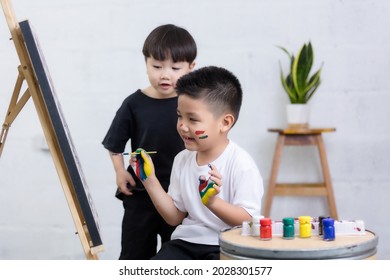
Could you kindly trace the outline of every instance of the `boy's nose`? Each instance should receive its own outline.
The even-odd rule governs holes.
[[[188,132],[188,127],[186,126],[185,125],[183,122],[179,122],[178,125],[179,130],[183,131],[184,132]]]
[[[161,75],[160,79],[163,80],[169,79],[167,71],[163,71]]]

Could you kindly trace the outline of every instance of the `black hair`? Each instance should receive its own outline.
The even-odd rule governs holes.
[[[193,38],[190,33],[186,30],[180,27],[176,26],[172,24],[165,24],[167,25],[162,25],[156,28],[149,34],[144,43],[142,51],[145,57],[145,59],[151,57],[157,60],[163,61],[170,58],[175,62],[186,62],[191,63],[195,60],[197,53],[197,47],[195,42]]]
[[[222,114],[227,112],[233,114],[236,123],[238,118],[242,102],[242,98],[243,94],[240,82],[233,73],[223,68],[212,66],[204,67],[189,73],[181,77],[176,84],[176,91],[178,95],[186,95],[195,99],[204,99],[216,116],[220,116]]]

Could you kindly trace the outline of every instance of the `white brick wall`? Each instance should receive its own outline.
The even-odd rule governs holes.
[[[389,24],[390,3],[384,0],[378,1],[349,0],[339,1],[282,0],[276,1],[246,0],[137,1],[39,0],[13,0],[13,4],[18,20],[29,19],[37,34],[92,195],[98,212],[105,252],[99,255],[103,259],[117,259],[120,248],[120,228],[122,209],[120,202],[114,198],[115,181],[110,159],[100,143],[118,106],[128,94],[148,84],[141,50],[144,39],[153,28],[164,23],[173,23],[187,28],[196,39],[199,51],[197,66],[214,65],[226,67],[238,76],[245,91],[243,107],[239,121],[230,134],[232,138],[253,154],[267,186],[276,136],[267,132],[267,128],[285,126],[284,109],[287,99],[279,81],[279,61],[286,65],[286,55],[274,46],[281,45],[295,52],[305,42],[312,40],[315,53],[315,69],[324,61],[322,84],[311,103],[312,109],[311,122],[313,126],[334,126],[338,131],[324,135],[340,219],[364,219],[367,227],[379,235],[378,258],[390,260],[390,245],[386,238],[390,233],[387,219],[390,178],[390,124],[390,111],[387,107],[390,102],[390,33],[385,29]],[[0,259],[83,259],[84,255],[50,154],[44,150],[43,134],[31,99],[12,125],[0,162]],[[5,19],[1,13],[0,20],[0,122],[3,122],[16,78],[18,61]],[[317,180],[320,176],[316,151],[309,149],[300,152],[288,147],[283,154],[280,180]],[[326,204],[321,198],[276,198],[272,215],[276,219],[291,214],[319,215],[327,211]]]

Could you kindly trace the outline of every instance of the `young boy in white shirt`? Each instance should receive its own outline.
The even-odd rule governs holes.
[[[173,164],[168,194],[164,191],[155,175],[153,162],[143,149],[138,150],[141,154],[131,159],[133,166],[137,166],[141,171],[143,184],[158,211],[168,224],[177,226],[171,237],[171,241],[165,242],[161,249],[153,259],[219,259],[219,234],[222,229],[240,225],[246,220],[250,220],[251,216],[260,214],[263,185],[262,178],[255,163],[249,154],[228,138],[229,131],[237,121],[242,101],[242,89],[239,81],[232,73],[225,69],[212,66],[202,68],[181,77],[176,84],[176,91],[178,95],[178,116],[177,129],[184,142],[186,148],[176,156]]]

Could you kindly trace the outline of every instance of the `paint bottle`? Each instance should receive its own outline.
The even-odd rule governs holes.
[[[260,237],[260,220],[265,217],[261,215],[256,215],[252,217],[252,222],[251,226],[252,236]]]
[[[335,234],[334,219],[330,218],[326,218],[322,220],[323,226],[323,240],[327,241],[331,241],[335,240]]]
[[[309,216],[300,216],[299,219],[299,229],[300,231],[299,236],[302,238],[310,238],[311,236],[311,217]]]
[[[286,239],[294,239],[295,235],[294,220],[294,218],[288,217],[284,218],[283,219],[283,238]]]
[[[323,219],[328,218],[325,216],[319,216],[318,219],[318,235],[321,236],[323,235],[323,222],[322,224]]]
[[[271,240],[272,238],[272,228],[271,223],[272,225],[272,220],[269,218],[263,218],[261,219],[260,220],[260,239],[263,240]]]
[[[250,223],[252,222],[248,221],[243,221],[242,226],[241,235],[244,236],[250,236],[251,234],[251,228]]]

